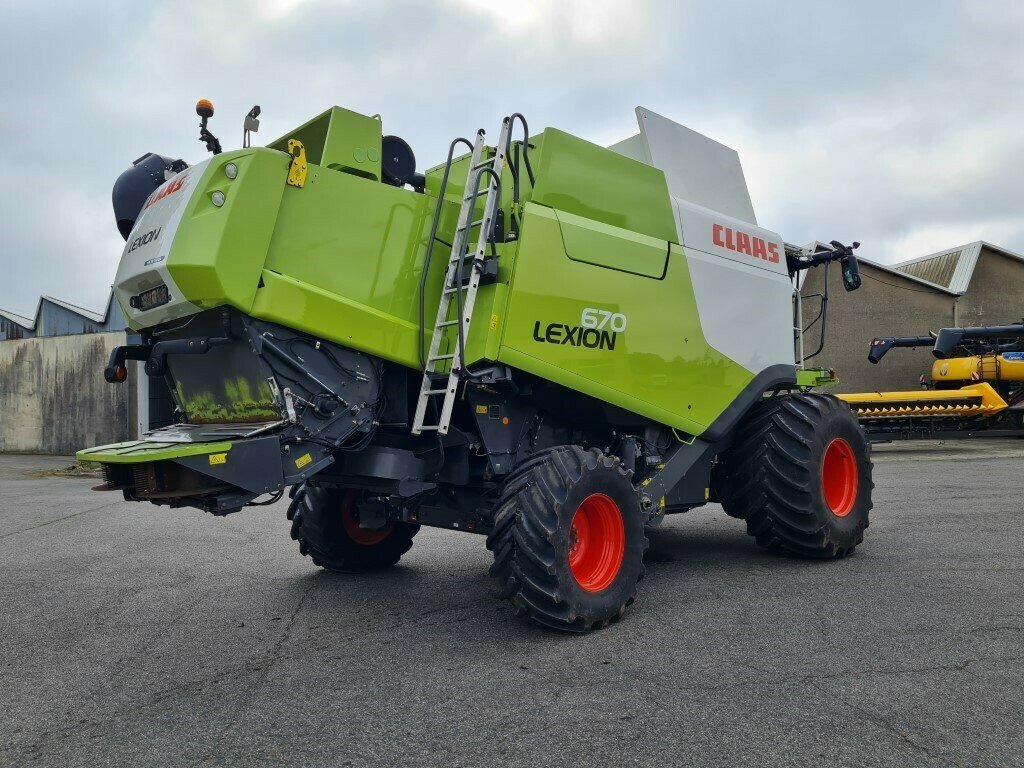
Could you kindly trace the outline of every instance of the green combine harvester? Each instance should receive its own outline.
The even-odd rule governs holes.
[[[648,542],[644,531],[670,515],[719,501],[763,546],[813,558],[845,557],[862,541],[872,503],[869,444],[848,405],[810,389],[834,380],[830,371],[805,367],[801,328],[794,329],[794,288],[801,270],[840,261],[847,290],[860,284],[853,244],[797,249],[757,225],[737,153],[646,109],[637,109],[640,133],[607,149],[553,128],[532,136],[522,115],[506,117],[492,146],[483,133],[451,142],[447,162],[420,175],[408,143],[382,133],[382,120],[334,107],[264,148],[249,146],[260,108],[246,117],[244,149],[224,152],[207,125],[214,107],[200,101],[200,136],[213,156],[195,165],[147,153],[117,180],[113,196],[118,227],[126,240],[114,288],[132,329],[127,345],[116,349],[104,374],[109,382],[125,382],[130,361],[173,396],[177,422],[149,432],[139,441],[85,449],[77,457],[103,465],[104,486],[128,499],[225,515],[279,499],[289,487],[291,532],[302,553],[331,571],[360,572],[396,564],[423,524],[486,535],[500,592],[522,615],[555,629],[582,632],[614,622],[634,600]]]

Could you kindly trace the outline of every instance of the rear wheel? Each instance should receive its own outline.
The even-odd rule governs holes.
[[[623,468],[618,458],[575,446],[562,446],[531,456],[509,476],[497,507],[495,525],[487,545],[496,558],[490,572],[501,584],[502,596],[511,599],[518,612],[543,625],[564,631],[585,632],[617,620],[635,599],[637,581],[644,575],[643,556],[647,546],[637,492],[632,485],[630,472]]]
[[[300,553],[312,559],[315,564],[331,571],[350,573],[362,572],[394,565],[412,547],[412,540],[420,526],[393,521],[374,529],[360,527],[358,513],[360,492],[356,490],[327,488],[306,483],[297,488],[286,515],[291,522],[291,537],[299,543]]]
[[[717,477],[717,494],[728,514],[746,520],[748,533],[762,546],[818,558],[844,557],[862,542],[864,530],[868,527],[872,488],[870,450],[862,429],[848,405],[832,396],[813,394],[794,394],[774,396],[755,407],[741,427]]]

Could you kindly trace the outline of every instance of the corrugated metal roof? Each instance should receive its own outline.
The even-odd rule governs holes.
[[[945,286],[903,271],[895,268],[891,265],[885,265],[862,257],[858,257],[858,261],[862,264],[866,264],[874,268],[910,282],[953,296],[957,295],[957,293]]]
[[[943,286],[949,287],[953,279],[954,274],[964,252],[963,250],[956,250],[900,267],[901,271]]]
[[[957,294],[962,294],[966,292],[983,248],[1009,258],[1024,262],[1024,256],[986,241],[980,240],[941,252],[895,264],[894,268],[902,272],[938,282],[946,286]]]
[[[13,312],[0,309],[0,318],[4,318],[29,331],[36,332],[39,336],[63,335],[104,330],[123,330],[126,326],[126,321],[111,292],[102,312],[96,312],[48,295],[40,297],[33,318],[25,317]],[[80,318],[81,326],[70,319],[76,317]]]
[[[29,330],[35,330],[35,320],[20,315],[9,311],[0,309],[0,316],[4,317],[13,322]]]
[[[102,314],[92,311],[45,294],[41,299],[49,302],[94,321],[100,323],[105,322],[107,309],[110,305],[109,300]]]

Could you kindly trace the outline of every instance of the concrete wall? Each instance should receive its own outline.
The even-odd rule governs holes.
[[[870,340],[877,336],[914,336],[952,325],[954,297],[901,276],[861,262],[862,288],[849,294],[844,290],[837,264],[830,269],[830,295],[827,331],[823,353],[807,363],[835,368],[841,383],[831,391],[846,392],[917,389],[920,375],[930,373],[933,358],[929,349],[894,349],[876,366],[867,361]],[[821,292],[824,268],[809,270],[802,293],[806,296]],[[805,338],[806,354],[816,349],[820,333],[820,323],[810,330]],[[814,317],[820,305],[817,300],[804,300],[805,325]]]
[[[965,294],[960,299],[958,305],[958,324],[966,326],[997,325],[1020,322],[1024,317],[1024,263],[983,247]]]
[[[123,331],[72,336],[27,339],[0,343],[0,452],[72,453],[83,447],[126,440],[134,431],[130,387],[105,383],[103,371],[113,347],[126,342]]]

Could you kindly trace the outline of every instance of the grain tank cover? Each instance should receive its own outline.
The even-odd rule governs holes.
[[[642,107],[637,107],[636,112],[640,133],[609,148],[662,170],[671,195],[679,199],[753,225],[757,224],[738,153],[734,150],[712,139]]]

